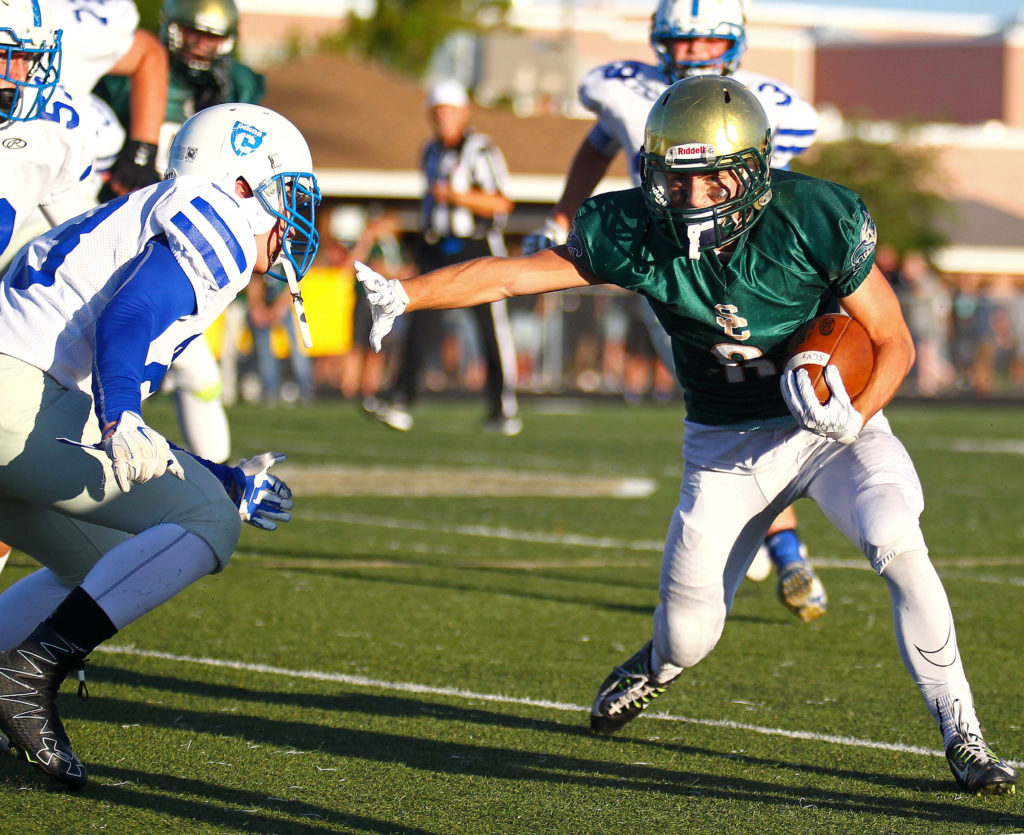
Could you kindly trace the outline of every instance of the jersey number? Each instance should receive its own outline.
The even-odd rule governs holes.
[[[99,15],[88,5],[80,5],[81,0],[79,0],[74,11],[76,21],[81,22],[83,18],[83,15],[89,15],[98,21],[101,25],[106,26],[108,22],[108,19]],[[103,0],[98,1],[103,2]]]
[[[763,352],[757,347],[750,345],[741,345],[733,343],[719,343],[712,347],[712,353],[719,364],[723,366],[725,376],[727,383],[742,383],[750,372],[760,378],[778,374],[775,364],[763,356]]]
[[[619,80],[629,89],[641,95],[651,102],[657,100],[664,87],[660,85],[652,84],[650,80],[640,76],[636,64],[627,62],[623,63],[613,63],[604,70],[604,78]]]

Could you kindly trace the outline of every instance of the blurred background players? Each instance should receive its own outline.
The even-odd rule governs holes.
[[[506,255],[502,227],[514,204],[507,198],[508,174],[503,154],[490,138],[469,128],[469,98],[463,87],[457,81],[447,80],[436,84],[428,93],[427,106],[436,137],[424,147],[420,163],[428,185],[421,206],[422,239],[417,256],[419,271],[426,271],[487,255]],[[511,436],[521,431],[516,394],[516,360],[506,302],[502,300],[469,309],[478,331],[486,369],[485,392],[488,409],[483,428]],[[420,388],[426,352],[441,341],[442,312],[425,311],[414,314],[409,320],[394,383],[379,398],[366,401],[371,415],[391,427],[405,432],[414,426],[410,409]]]
[[[164,101],[156,143],[151,149],[156,171],[162,175],[167,166],[167,150],[181,124],[192,115],[212,105],[227,102],[260,103],[264,93],[264,78],[235,60],[239,14],[233,0],[166,0],[161,9],[161,38],[168,52],[170,64],[169,85]],[[168,378],[168,385],[173,388],[176,409],[185,445],[203,458],[223,463],[230,456],[231,442],[229,425],[221,397],[223,389],[220,367],[205,339],[196,339],[176,358]],[[122,77],[107,75],[99,81],[95,92],[108,103],[123,125],[134,124],[138,108],[147,106]]]
[[[63,32],[63,69],[61,83],[79,103],[83,111],[90,110],[89,119],[97,128],[98,154],[107,175],[103,198],[122,194],[158,181],[155,154],[168,92],[168,63],[166,50],[153,34],[139,27],[139,14],[133,0],[52,0],[55,19]],[[109,110],[100,102],[93,101],[92,92],[97,82],[105,73],[118,77],[132,101],[131,117],[121,122],[126,133],[109,116]],[[111,162],[107,154],[116,155]]]
[[[743,0],[661,0],[652,18],[650,41],[657,58],[657,66],[630,61],[610,63],[591,70],[579,84],[580,102],[597,116],[597,123],[577,150],[569,171],[563,194],[542,228],[523,240],[523,254],[564,242],[579,205],[593,192],[620,150],[630,155],[629,170],[634,185],[639,185],[639,149],[643,142],[643,131],[650,108],[669,84],[684,77],[700,75],[730,75],[754,92],[772,124],[773,168],[787,168],[790,160],[813,144],[819,118],[813,106],[782,82],[739,69],[740,59],[746,47],[745,10]],[[748,577],[764,580],[774,564],[778,572],[778,594],[785,605],[806,622],[824,614],[828,599],[824,588],[807,559],[806,550],[796,532],[797,521],[793,508],[787,508],[774,522]],[[667,368],[673,367],[670,341],[646,304],[643,309],[653,343]]]

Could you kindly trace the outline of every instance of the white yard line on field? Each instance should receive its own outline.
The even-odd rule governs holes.
[[[663,540],[631,540],[577,535],[565,533],[549,533],[476,525],[460,525],[368,516],[364,514],[346,513],[313,513],[293,513],[293,518],[308,521],[362,525],[392,529],[432,532],[548,544],[559,544],[621,550],[662,550]]]
[[[662,552],[663,540],[639,540],[520,530],[482,525],[463,525],[371,516],[365,514],[343,513],[302,512],[293,514],[293,518],[304,521],[359,525],[389,529],[438,533],[525,542],[571,546],[603,550]],[[936,567],[944,570],[962,568],[973,570],[981,566],[994,567],[1024,565],[1024,556],[1003,556],[959,558],[934,558]],[[871,570],[865,559],[811,556],[814,567]],[[1003,583],[1024,585],[1024,579],[988,577],[971,574],[958,579],[989,583]],[[555,567],[571,567],[590,568],[602,566],[599,560],[585,562],[557,563]],[[516,563],[526,569],[548,567],[544,564],[525,561]],[[381,567],[392,567],[400,563],[389,561],[380,561]],[[510,567],[506,564],[487,562],[480,565]],[[336,566],[350,565],[343,561],[331,563]],[[607,566],[619,565],[617,561],[609,560]]]
[[[98,652],[149,658],[270,675],[336,683],[379,690],[438,696],[469,701],[481,701],[499,704],[520,705],[570,713],[589,713],[589,707],[568,703],[476,692],[462,689],[430,686],[407,682],[396,682],[351,675],[310,670],[296,670],[246,662],[182,655],[142,649],[128,645],[107,645],[96,648]],[[840,746],[865,748],[942,758],[946,755],[940,750],[828,734],[772,728],[726,720],[693,718],[659,713],[648,713],[647,719],[735,730],[785,738],[827,743]],[[1024,769],[1024,762],[1006,760],[1015,767]]]

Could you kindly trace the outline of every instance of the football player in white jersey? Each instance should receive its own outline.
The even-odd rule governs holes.
[[[578,149],[570,168],[563,194],[542,228],[523,239],[523,255],[565,242],[572,219],[583,200],[591,194],[621,149],[628,155],[630,175],[634,186],[639,185],[639,164],[644,128],[651,107],[668,85],[684,77],[696,75],[730,75],[756,94],[772,125],[773,167],[786,168],[790,160],[813,144],[819,118],[813,106],[782,82],[739,69],[740,59],[746,47],[744,0],[660,0],[652,19],[650,41],[657,57],[657,65],[629,61],[609,63],[591,70],[580,83],[579,101],[597,116],[597,122]],[[806,550],[796,532],[797,521],[793,508],[787,508],[776,520],[748,577],[764,579],[773,563],[778,571],[778,594],[785,605],[807,623],[825,613],[827,602],[826,591],[806,557]],[[669,340],[651,312],[645,307],[648,329],[662,362],[670,369],[674,366]]]
[[[127,136],[109,172],[109,196],[119,195],[159,180],[155,162],[158,141],[168,98],[169,70],[167,50],[155,35],[139,27],[139,12],[133,0],[51,0],[57,24],[63,29],[64,67],[61,83],[84,108],[98,80],[105,74],[131,77],[133,108]]]
[[[290,518],[291,491],[267,470],[284,456],[266,452],[232,467],[208,462],[173,447],[141,417],[141,401],[157,388],[173,357],[202,332],[249,282],[252,272],[266,274],[281,255],[301,278],[317,252],[315,213],[320,197],[307,144],[296,127],[275,112],[254,105],[224,104],[201,112],[185,123],[172,146],[169,179],[101,205],[33,240],[20,252],[0,283],[0,399],[6,407],[0,433],[0,536],[45,566],[0,594],[0,703],[0,729],[15,750],[56,781],[78,788],[86,782],[86,771],[73,752],[54,704],[61,681],[92,649],[199,578],[225,568],[237,542],[242,521],[270,530]]]

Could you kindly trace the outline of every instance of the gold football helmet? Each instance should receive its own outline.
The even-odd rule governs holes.
[[[234,0],[165,0],[161,8],[160,20],[162,38],[172,57],[183,61],[191,70],[208,71],[212,63],[232,55],[236,47],[239,21],[239,13]],[[213,35],[223,39],[211,60],[205,60],[187,55],[182,27]]]
[[[675,245],[687,249],[691,259],[699,259],[700,251],[720,248],[737,239],[750,229],[771,197],[770,179],[771,125],[765,112],[752,92],[739,82],[729,77],[697,76],[683,79],[668,87],[653,106],[646,123],[644,144],[641,150],[641,186],[646,204],[656,227]],[[672,205],[669,176],[674,173],[700,174],[730,171],[738,181],[736,192],[714,206],[702,208]]]

